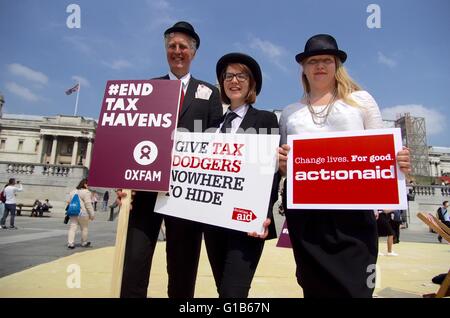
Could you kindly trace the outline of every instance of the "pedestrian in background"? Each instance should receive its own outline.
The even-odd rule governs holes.
[[[88,188],[88,179],[82,179],[76,188],[76,189],[71,192],[68,199],[67,204],[70,204],[75,195],[78,195],[79,199],[80,208],[80,212],[78,216],[70,216],[70,225],[68,233],[68,249],[75,249],[75,235],[79,225],[81,232],[81,247],[88,247],[92,244],[88,240],[88,228],[89,222],[94,220],[94,210],[91,199],[91,194]]]
[[[7,229],[6,224],[6,220],[10,212],[11,213],[10,222],[10,229],[18,229],[14,224],[16,212],[16,193],[24,190],[21,183],[14,178],[10,178],[8,183],[3,191],[5,198],[5,207],[3,215],[0,222],[2,229]]]
[[[102,210],[105,211],[107,211],[108,204],[109,198],[109,191],[106,191],[103,196],[102,206]]]

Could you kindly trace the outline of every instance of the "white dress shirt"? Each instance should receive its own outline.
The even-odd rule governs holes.
[[[181,78],[177,78],[170,70],[168,74],[170,80],[181,80],[183,89],[184,95],[186,95],[186,91],[192,74],[188,73]]]
[[[236,118],[232,120],[231,124],[231,128],[230,133],[235,133],[241,124],[243,119],[245,116],[249,108],[249,104],[243,104],[237,108],[233,111],[237,116]],[[223,124],[223,122],[222,122],[216,132],[220,132],[220,130]],[[224,119],[228,113],[232,111],[231,110],[230,107],[225,114],[225,115]]]
[[[344,101],[340,100],[335,101],[324,125],[316,125],[313,121],[307,105],[299,102],[289,105],[282,111],[280,122],[280,127],[281,139],[280,144],[286,144],[287,140],[287,135],[293,135],[301,133],[325,132],[355,130],[375,129],[384,128],[383,124],[381,114],[377,103],[369,93],[365,91],[356,91],[351,94],[351,98],[360,106],[347,105]],[[313,106],[315,111],[321,111],[326,105],[321,106]]]

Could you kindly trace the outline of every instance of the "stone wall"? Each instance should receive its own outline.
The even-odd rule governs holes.
[[[9,178],[15,178],[23,184],[24,191],[17,193],[17,203],[33,203],[35,199],[45,200],[49,199],[51,204],[57,209],[64,209],[68,193],[77,186],[81,179],[85,178],[88,172],[87,168],[80,166],[55,165],[39,164],[28,164],[13,162],[0,161],[0,182],[4,185],[7,183]]]
[[[444,186],[414,185],[416,186],[407,186],[408,193],[412,194],[415,200],[411,201],[408,201],[409,208],[408,223],[414,227],[420,227],[427,228],[420,219],[416,216],[418,212],[424,212],[431,213],[435,215],[437,210],[442,204],[443,201],[450,201],[450,187]]]

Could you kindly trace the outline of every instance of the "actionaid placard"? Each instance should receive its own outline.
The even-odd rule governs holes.
[[[287,202],[288,208],[295,209],[407,209],[405,176],[398,168],[396,161],[396,153],[402,149],[400,130],[396,128],[391,129],[382,129],[347,132],[339,132],[304,134],[288,136],[288,144],[291,148],[288,158],[287,175]]]
[[[169,189],[173,142],[173,135],[177,125],[178,111],[181,95],[181,82],[165,80],[133,80],[119,81],[107,81],[107,83],[96,133],[92,162],[89,173],[89,185],[99,187],[118,188],[155,191],[165,191]]]
[[[251,231],[262,232],[262,225],[267,216],[273,177],[276,169],[277,149],[280,137],[276,135],[204,133],[182,133],[178,132],[176,137],[172,167],[170,189],[167,194],[159,193],[154,211],[164,214],[218,226],[247,232]]]

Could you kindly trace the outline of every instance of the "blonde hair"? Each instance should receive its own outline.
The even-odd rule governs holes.
[[[350,105],[355,106],[360,106],[356,101],[351,98],[350,94],[356,91],[361,90],[361,87],[351,78],[346,69],[341,61],[338,57],[334,56],[336,68],[335,78],[336,82],[335,83],[337,91],[336,98],[341,100]],[[309,95],[311,88],[306,76],[302,71],[302,84],[304,91],[304,96]],[[305,62],[306,62],[306,58],[302,63],[302,67]]]

